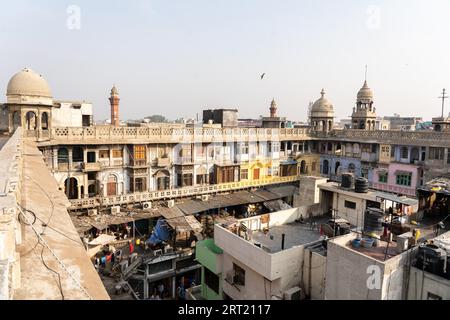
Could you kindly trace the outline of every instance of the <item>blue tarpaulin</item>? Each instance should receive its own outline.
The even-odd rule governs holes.
[[[146,242],[147,244],[154,245],[161,243],[161,242],[169,240],[170,236],[170,228],[168,225],[167,221],[165,219],[159,218],[156,225],[154,228],[152,233],[150,237]]]

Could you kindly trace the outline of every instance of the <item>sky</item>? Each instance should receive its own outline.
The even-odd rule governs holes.
[[[2,3],[0,14],[0,88],[5,94],[8,80],[22,68],[28,67],[43,75],[50,85],[54,98],[64,100],[85,100],[93,103],[96,120],[109,118],[109,92],[114,83],[120,91],[120,118],[136,119],[155,114],[162,114],[169,118],[194,118],[206,108],[239,108],[239,118],[257,118],[261,115],[268,115],[272,97],[277,101],[279,115],[298,121],[306,121],[309,102],[319,99],[321,89],[325,88],[327,98],[333,103],[336,118],[349,118],[356,101],[356,95],[364,81],[366,64],[368,68],[367,80],[375,95],[374,102],[378,115],[422,116],[425,120],[441,114],[441,103],[438,97],[445,86],[450,92],[450,0],[339,0],[127,0],[92,1],[82,0],[15,0]],[[450,102],[446,101],[446,113],[450,112]],[[4,94],[0,101],[6,101]]]

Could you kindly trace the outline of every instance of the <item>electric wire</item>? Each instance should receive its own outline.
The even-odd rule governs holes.
[[[23,215],[23,216],[38,238],[41,243],[42,241],[42,245],[46,247],[55,258],[62,268],[69,276],[79,288],[83,294],[84,294],[91,300],[93,300],[92,296],[88,293],[86,289],[82,286],[78,279],[76,279],[66,266],[56,254],[50,247],[40,233],[38,232],[33,224],[31,224],[26,215]],[[44,265],[48,268],[47,264],[46,266],[44,259],[43,261]],[[21,207],[19,205],[19,211],[22,211]],[[41,256],[42,258],[43,251],[41,252]]]

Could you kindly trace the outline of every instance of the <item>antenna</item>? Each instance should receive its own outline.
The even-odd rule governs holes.
[[[441,96],[437,98],[442,99],[442,107],[441,118],[444,118],[444,113],[445,99],[446,99],[450,98],[446,95],[446,89],[444,88],[442,92],[442,96]]]
[[[366,63],[365,68],[365,83],[367,80],[368,67]]]

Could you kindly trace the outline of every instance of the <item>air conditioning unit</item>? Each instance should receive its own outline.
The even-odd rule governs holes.
[[[208,201],[209,199],[209,195],[202,195],[201,197],[201,201],[204,202]]]
[[[175,201],[174,200],[171,200],[167,201],[167,207],[170,208],[174,207],[175,205]]]
[[[93,216],[97,216],[98,213],[97,209],[89,209],[88,212],[88,216],[91,217]]]
[[[152,207],[152,202],[145,202],[143,203],[142,204],[142,208],[145,209],[151,209]]]
[[[115,215],[120,213],[121,209],[120,206],[112,206],[111,209],[111,215]]]
[[[284,300],[300,300],[304,299],[304,297],[303,292],[301,288],[297,286],[298,287],[294,287],[284,292]]]
[[[164,249],[164,253],[169,254],[169,253],[173,253],[174,251],[172,247],[170,246],[166,246]]]
[[[398,253],[401,253],[407,250],[408,250],[409,242],[410,242],[410,238],[412,238],[412,232],[408,232],[397,236],[397,244],[396,248]]]

